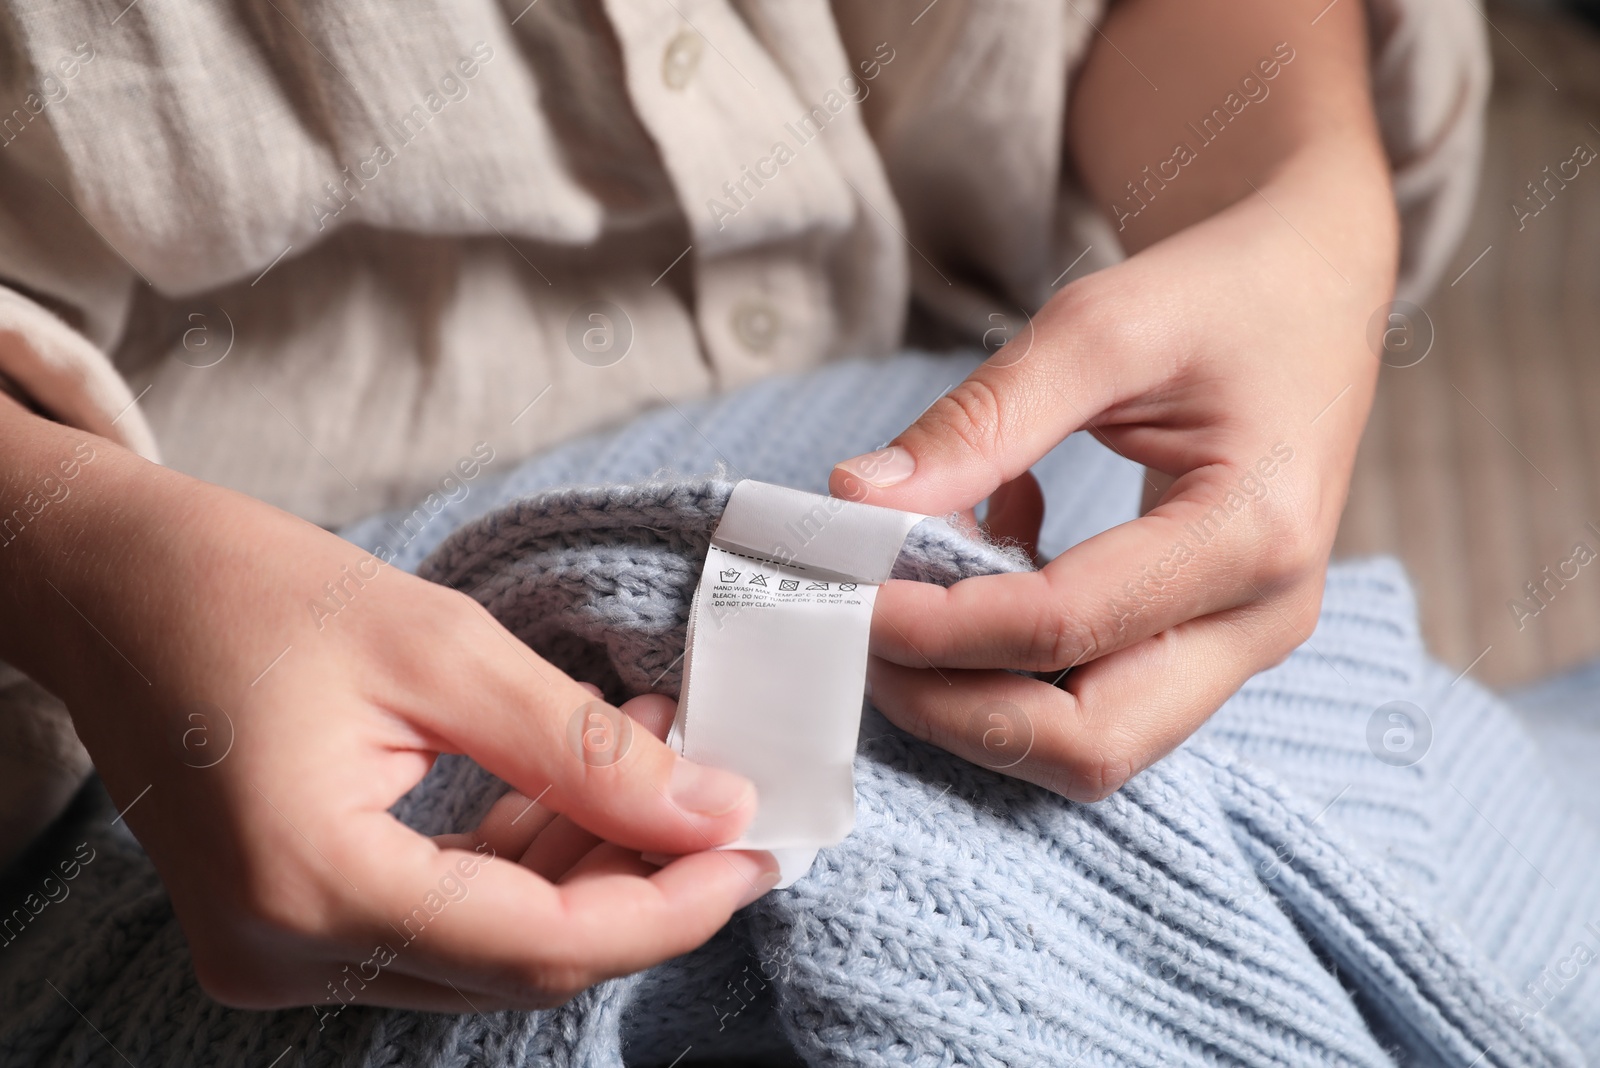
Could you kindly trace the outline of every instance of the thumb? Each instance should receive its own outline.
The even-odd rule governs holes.
[[[919,418],[886,447],[838,463],[830,476],[830,492],[837,497],[873,504],[940,514],[971,507],[1017,477],[1080,425],[1084,418],[1063,391],[1037,370],[1024,365],[997,363],[1002,351],[933,403]]]

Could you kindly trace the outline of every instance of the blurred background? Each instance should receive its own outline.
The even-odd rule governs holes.
[[[1585,166],[1576,161],[1600,154],[1600,0],[1498,2],[1479,6],[1489,23],[1495,70],[1485,162],[1474,218],[1444,282],[1423,308],[1433,330],[1432,348],[1414,366],[1385,366],[1334,555],[1396,554],[1406,563],[1418,589],[1424,633],[1437,657],[1511,694],[1556,759],[1594,767],[1600,752],[1600,460],[1600,158]],[[1571,181],[1548,180],[1562,164]]]

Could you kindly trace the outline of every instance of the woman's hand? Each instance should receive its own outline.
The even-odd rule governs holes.
[[[778,877],[770,854],[707,850],[735,838],[755,813],[754,786],[739,776],[683,761],[648,729],[626,730],[621,714],[518,642],[468,597],[386,566],[336,536],[251,499],[148,464],[108,443],[4,406],[0,424],[21,470],[47,470],[86,442],[93,454],[62,497],[6,548],[0,572],[14,609],[0,625],[0,653],[63,698],[117,806],[157,865],[185,931],[202,985],[220,1001],[251,1008],[309,1004],[333,1012],[349,1001],[450,1012],[551,1005],[604,978],[641,969],[697,946]],[[532,801],[503,800],[470,838],[427,839],[400,824],[387,811],[445,752],[466,753]],[[687,855],[658,870],[638,852]]]
[[[1031,543],[1043,510],[1028,468],[1071,432],[1084,429],[1148,469],[1147,514],[1068,550],[1037,573],[969,579],[950,588],[891,581],[876,600],[869,679],[875,704],[899,726],[962,755],[1084,801],[1102,798],[1185,739],[1247,679],[1305,641],[1316,623],[1325,571],[1380,363],[1366,340],[1368,324],[1392,295],[1398,229],[1366,92],[1359,4],[1329,12],[1319,45],[1300,22],[1294,65],[1279,65],[1273,92],[1159,193],[1123,235],[1132,257],[1065,287],[990,360],[931,407],[886,449],[838,465],[832,492],[874,504],[938,514],[968,509],[992,495],[988,523],[995,533]],[[1257,53],[1271,57],[1282,3],[1193,4],[1188,0],[1129,0],[1106,30],[1142,65],[1166,47],[1159,106],[1120,56],[1094,58],[1075,92],[1088,113],[1075,116],[1078,156],[1091,189],[1111,203],[1140,160],[1166,159],[1171,150],[1161,107],[1190,108],[1222,94]]]

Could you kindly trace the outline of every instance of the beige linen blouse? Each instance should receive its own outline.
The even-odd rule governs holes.
[[[1056,286],[1121,256],[1104,211],[1083,201],[1062,148],[1066,95],[1101,14],[1101,0],[945,0],[863,4],[814,0],[133,0],[11,0],[0,19],[0,373],[41,409],[187,471],[331,525],[414,497],[483,440],[503,463],[652,406],[845,356],[885,354],[900,345],[911,304],[944,334],[976,340],[1041,304]],[[1479,16],[1462,0],[1372,0],[1377,101],[1405,220],[1404,287],[1414,296],[1439,274],[1471,197],[1488,69]]]

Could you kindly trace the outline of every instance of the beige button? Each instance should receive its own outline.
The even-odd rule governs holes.
[[[665,85],[674,90],[682,90],[693,77],[699,65],[703,50],[703,42],[699,35],[686,28],[674,36],[668,44],[663,57],[662,74]]]
[[[760,354],[769,351],[776,342],[781,326],[781,321],[778,312],[767,302],[759,300],[749,300],[741,303],[734,309],[732,319],[734,333],[745,347],[754,353]]]

